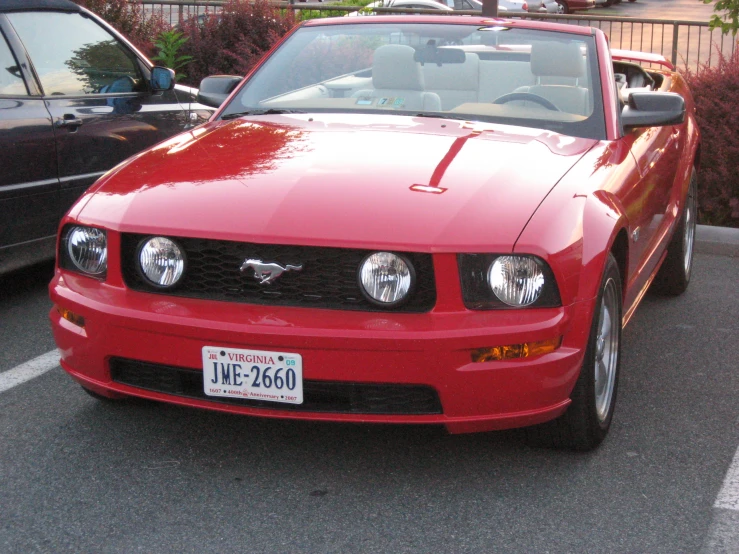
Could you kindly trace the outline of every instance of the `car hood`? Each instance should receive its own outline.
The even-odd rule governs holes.
[[[254,242],[423,251],[510,251],[527,221],[554,185],[596,141],[569,137],[543,130],[433,118],[366,115],[303,114],[262,116],[212,122],[177,136],[134,157],[105,175],[69,213],[81,222],[121,231]]]

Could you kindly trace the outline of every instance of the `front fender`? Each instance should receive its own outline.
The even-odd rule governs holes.
[[[628,233],[628,220],[623,206],[612,191],[625,180],[638,178],[638,169],[627,148],[617,142],[602,142],[591,150],[557,185],[539,206],[520,235],[514,247],[514,252],[534,254],[547,261],[553,271],[559,287],[563,305],[568,305],[576,302],[594,300],[598,292],[607,257],[621,232]],[[622,254],[626,258],[621,265],[622,269],[628,268],[628,241],[624,241],[626,247]],[[627,282],[626,276],[622,275],[623,283]]]

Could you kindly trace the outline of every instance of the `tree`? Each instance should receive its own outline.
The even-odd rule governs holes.
[[[723,34],[728,34],[730,31],[734,37],[739,29],[739,0],[702,0],[706,4],[716,1],[714,12],[719,12],[724,11],[723,15],[714,14],[709,23],[711,29],[720,28]]]

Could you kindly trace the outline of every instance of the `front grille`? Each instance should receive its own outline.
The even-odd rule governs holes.
[[[125,284],[132,290],[203,299],[258,304],[325,308],[345,310],[384,311],[388,309],[371,303],[361,292],[357,275],[360,262],[373,251],[356,249],[270,245],[190,238],[173,238],[186,252],[186,269],[182,282],[174,289],[163,290],[150,286],[140,272],[137,260],[137,247],[148,235],[122,234],[122,270]],[[415,269],[416,283],[407,302],[390,310],[398,312],[420,313],[430,311],[436,302],[436,293],[432,258],[430,254],[404,253]],[[272,283],[262,285],[253,276],[252,271],[240,272],[241,265],[248,257],[283,264],[303,264],[301,272],[287,271]]]
[[[118,383],[167,394],[236,405],[285,411],[344,413],[348,414],[423,415],[443,413],[437,391],[431,387],[419,385],[356,383],[303,380],[304,402],[298,405],[247,399],[214,397],[207,396],[203,391],[203,371],[112,357],[109,363],[112,380]]]

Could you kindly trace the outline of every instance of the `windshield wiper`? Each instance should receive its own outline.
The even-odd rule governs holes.
[[[226,120],[233,119],[245,116],[265,115],[286,114],[291,114],[308,113],[302,110],[284,109],[276,109],[272,108],[270,109],[257,109],[227,114],[221,117],[221,119]]]

